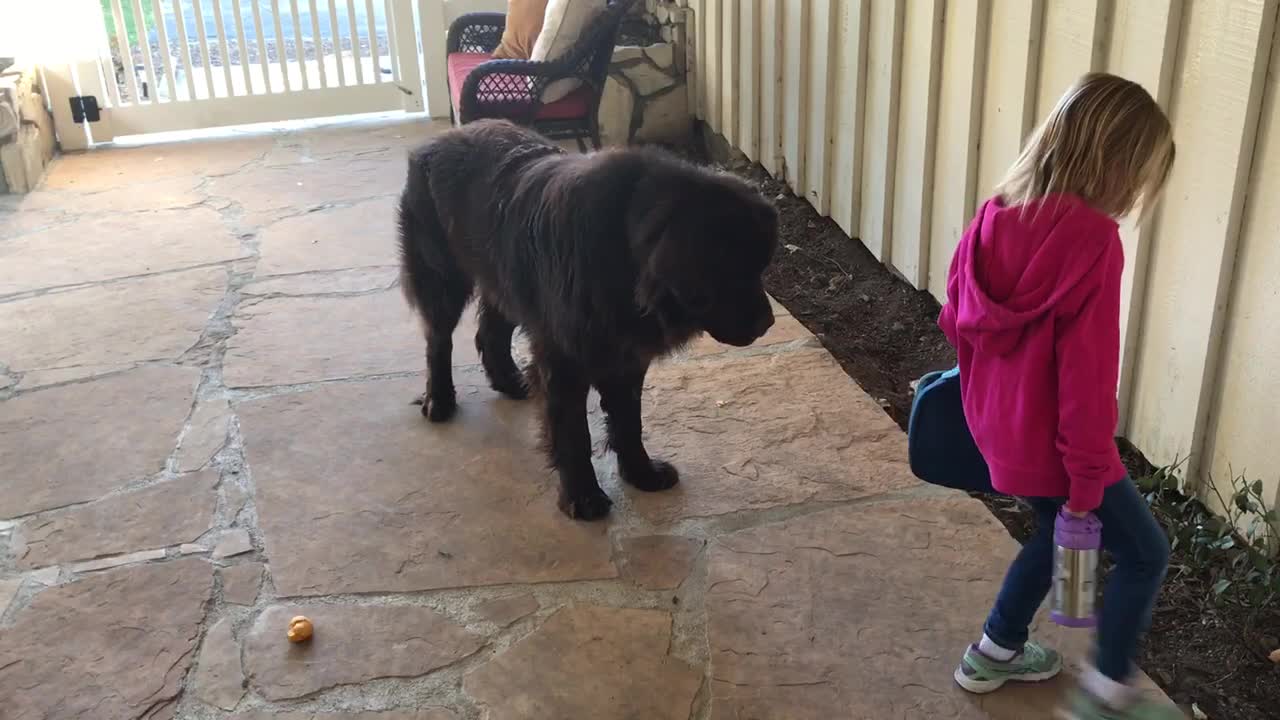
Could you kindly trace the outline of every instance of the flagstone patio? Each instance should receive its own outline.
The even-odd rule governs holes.
[[[1029,719],[1045,717],[1065,681],[975,699],[952,686],[954,661],[979,628],[1015,544],[978,501],[921,486],[907,471],[903,433],[784,309],[769,336],[739,351],[704,340],[652,372],[646,389],[648,446],[682,468],[684,482],[669,494],[637,495],[620,483],[611,457],[601,450],[595,462],[616,511],[604,524],[571,523],[555,509],[555,483],[536,446],[535,407],[499,398],[486,385],[468,337],[456,342],[461,413],[454,424],[432,427],[409,402],[420,389],[423,342],[397,286],[393,202],[403,177],[405,149],[441,128],[418,120],[92,152],[60,159],[38,193],[0,197],[0,716],[9,720],[170,718],[264,720],[625,720]],[[286,642],[286,625],[298,613],[312,618],[316,635],[305,645]],[[1078,654],[1088,640],[1045,625],[1042,631]]]

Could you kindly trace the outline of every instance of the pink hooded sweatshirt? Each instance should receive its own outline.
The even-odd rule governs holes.
[[[1120,340],[1119,321],[1123,251],[1116,222],[1073,196],[1055,194],[1024,208],[1004,206],[998,198],[987,200],[961,239],[949,271],[946,302],[938,323],[958,354],[964,411],[975,441],[988,463],[995,488],[1008,495],[1067,498],[1072,511],[1091,511],[1099,505],[1105,488],[1127,476],[1115,443]]]

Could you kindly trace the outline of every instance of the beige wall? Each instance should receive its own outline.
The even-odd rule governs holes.
[[[1280,49],[1276,31],[1280,0],[688,0],[694,16],[698,116],[803,196],[911,282],[940,298],[951,253],[976,206],[1016,156],[1022,139],[1074,78],[1090,69],[1109,70],[1141,82],[1172,115],[1179,159],[1164,201],[1143,226],[1125,222],[1126,269],[1123,301],[1122,431],[1159,464],[1190,456],[1190,470],[1198,477],[1225,478],[1233,472],[1266,481],[1270,497],[1280,504],[1280,284]]]

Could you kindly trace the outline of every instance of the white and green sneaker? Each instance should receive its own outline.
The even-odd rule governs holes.
[[[1184,714],[1178,709],[1167,704],[1149,700],[1139,699],[1123,709],[1113,709],[1083,690],[1075,690],[1068,699],[1067,704],[1057,710],[1055,716],[1059,720],[1185,720]]]
[[[1009,682],[1039,682],[1051,679],[1062,671],[1062,661],[1060,653],[1029,641],[1020,652],[1008,661],[996,660],[982,653],[975,644],[969,647],[954,674],[956,683],[967,691],[977,694],[986,694],[999,689]]]

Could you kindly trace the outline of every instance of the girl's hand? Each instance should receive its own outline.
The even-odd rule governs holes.
[[[1078,512],[1073,510],[1069,508],[1066,508],[1066,512],[1074,518],[1081,519],[1085,517],[1090,513],[1087,512]]]

